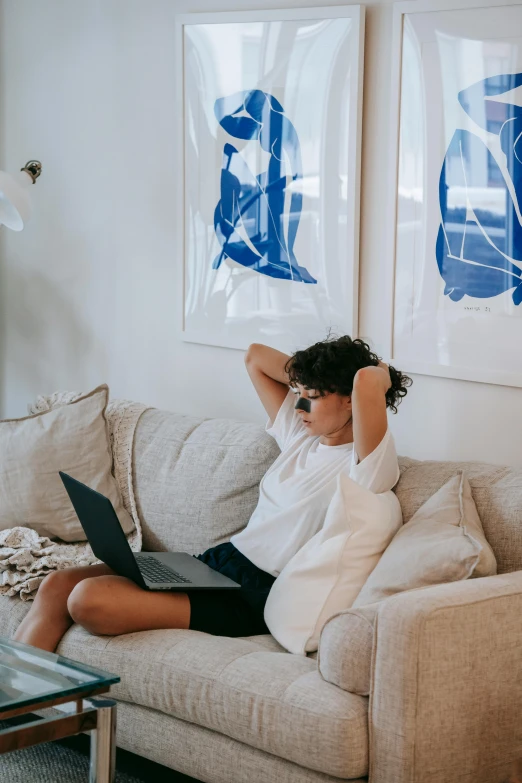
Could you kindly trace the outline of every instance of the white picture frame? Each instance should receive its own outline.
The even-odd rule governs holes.
[[[176,257],[183,266],[182,341],[246,350],[252,342],[263,342],[290,354],[326,337],[327,329],[356,336],[358,325],[358,281],[362,82],[364,47],[364,5],[261,11],[180,14],[176,16],[177,125],[176,138]]]
[[[486,0],[410,0],[394,5],[390,106],[390,180],[389,241],[391,258],[387,268],[387,289],[389,293],[390,363],[405,372],[522,387],[522,292],[517,281],[522,275],[522,224],[518,228],[512,217],[522,209],[522,191],[518,165],[515,171],[512,162],[519,156],[516,146],[506,144],[506,129],[519,127],[522,115],[522,92],[517,75],[522,73],[522,3],[510,0],[494,7]]]

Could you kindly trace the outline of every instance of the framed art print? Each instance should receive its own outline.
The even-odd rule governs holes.
[[[522,387],[522,3],[508,1],[493,7],[480,0],[416,0],[395,6],[392,132],[392,161],[394,176],[394,222],[390,245],[393,250],[393,311],[392,362],[406,371]]]
[[[360,152],[364,8],[351,6],[266,11],[186,14],[177,17],[178,94],[178,251],[183,263],[183,340],[246,350],[252,342],[266,342],[289,354],[326,337],[327,328],[352,335],[357,331]]]

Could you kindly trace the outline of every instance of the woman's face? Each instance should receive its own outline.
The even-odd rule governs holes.
[[[310,413],[300,408],[295,411],[302,419],[309,434],[315,436],[320,436],[320,442],[326,445],[339,445],[353,441],[352,423],[351,418],[352,414],[351,397],[344,396],[334,393],[325,392],[322,397],[317,390],[307,388],[296,382],[294,390],[296,397],[296,403],[300,396],[310,402]]]

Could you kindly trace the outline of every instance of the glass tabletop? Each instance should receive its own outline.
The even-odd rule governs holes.
[[[106,671],[86,665],[56,654],[0,636],[0,717],[2,712],[29,705],[34,705],[55,698],[76,694],[89,689],[120,682],[120,677]]]

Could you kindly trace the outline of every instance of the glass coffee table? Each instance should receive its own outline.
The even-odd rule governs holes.
[[[0,636],[0,721],[52,707],[54,714],[49,717],[35,716],[33,721],[0,729],[0,754],[84,732],[91,732],[90,771],[89,783],[113,783],[115,770],[116,701],[107,698],[101,699],[91,697],[109,692],[111,685],[120,681],[120,677],[99,669],[82,664],[56,654]]]

